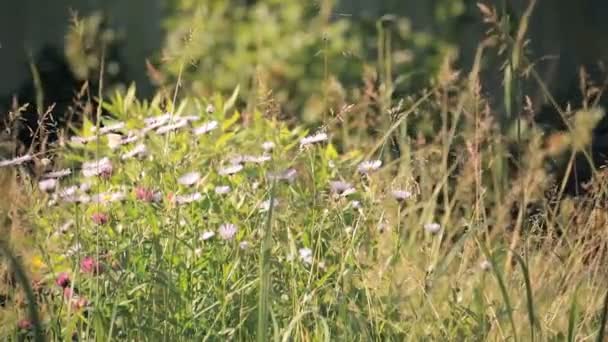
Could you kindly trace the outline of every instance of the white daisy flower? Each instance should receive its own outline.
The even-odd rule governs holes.
[[[259,208],[260,212],[268,212],[270,209],[270,204],[271,200],[269,199],[265,201],[264,201],[261,203]],[[273,208],[275,209],[278,207],[279,203],[278,199],[275,198],[273,202]]]
[[[283,171],[275,173],[268,173],[267,177],[270,180],[293,182],[296,179],[297,173],[296,169],[290,168]]]
[[[359,165],[357,169],[359,173],[364,174],[370,173],[370,172],[378,170],[381,166],[383,161],[379,160],[373,160],[371,161],[365,161],[359,164]]]
[[[69,139],[72,143],[85,145],[89,143],[97,140],[97,136],[94,135],[94,136],[87,137],[73,136]]]
[[[271,156],[266,154],[264,154],[260,156],[255,156],[247,155],[243,157],[243,160],[245,163],[262,164],[266,162],[271,160]]]
[[[158,127],[163,125],[173,118],[171,113],[166,113],[161,115],[153,117],[146,118],[143,120],[145,125],[149,127],[154,126]]]
[[[202,233],[200,237],[200,240],[205,241],[210,239],[215,236],[215,232],[211,231],[206,231]]]
[[[237,173],[244,169],[242,164],[235,164],[220,169],[219,171],[218,169],[218,174],[223,176],[232,175]]]
[[[440,224],[436,223],[432,222],[434,223],[428,223],[424,225],[424,229],[428,232],[432,234],[436,234],[440,232],[441,228]]]
[[[205,134],[214,130],[219,126],[218,122],[214,120],[206,123],[200,126],[193,129],[193,134],[198,135],[200,135]]]
[[[215,112],[215,106],[212,104],[208,104],[206,108],[206,112],[209,114],[211,114]]]
[[[181,204],[186,204],[194,202],[202,199],[203,197],[201,193],[197,192],[185,195],[179,195],[175,197],[175,199],[176,203]]]
[[[393,198],[400,202],[403,201],[410,199],[413,195],[410,191],[396,189],[391,191],[391,196],[392,194]]]
[[[4,167],[8,166],[19,165],[25,162],[32,160],[34,158],[30,155],[29,154],[22,156],[18,157],[8,160],[4,160],[0,161],[0,167]]]
[[[331,181],[330,184],[330,188],[331,192],[342,197],[345,197],[352,194],[356,193],[356,191],[352,184],[346,182],[340,181]]]
[[[275,146],[274,142],[270,141],[265,141],[267,142],[262,143],[262,149],[267,152],[268,152],[274,149],[275,147]]]
[[[55,190],[58,184],[58,183],[57,179],[53,178],[48,178],[50,179],[41,180],[38,184],[40,190],[44,192],[50,192]]]
[[[69,175],[72,173],[71,169],[67,168],[69,169],[65,169],[56,171],[49,172],[42,175],[42,178],[45,179],[53,178],[55,179],[59,179]]]
[[[130,159],[136,157],[140,158],[145,156],[147,153],[147,146],[142,143],[143,144],[139,144],[136,146],[131,150],[121,156],[121,159],[124,160]]]
[[[122,135],[118,134],[110,133],[106,135],[106,136],[108,140],[108,147],[112,150],[114,150],[121,146],[122,139]]]
[[[185,174],[178,178],[177,182],[182,185],[186,186],[190,186],[194,185],[200,181],[201,177],[200,173],[198,172],[190,172]]]
[[[326,133],[322,132],[314,135],[308,136],[300,140],[300,147],[303,147],[317,143],[325,141],[328,139],[328,135]]]
[[[85,178],[89,178],[94,176],[103,175],[107,175],[111,174],[113,169],[112,164],[108,158],[105,157],[97,161],[85,162],[82,166],[82,173]]]
[[[490,261],[488,260],[484,260],[479,264],[480,268],[484,271],[489,271],[492,267],[492,265]]]
[[[221,195],[229,193],[231,190],[230,186],[224,185],[226,186],[219,186],[215,187],[215,193],[219,195]]]
[[[188,125],[188,121],[183,119],[179,119],[173,123],[162,126],[156,129],[156,133],[160,135],[168,133],[182,128],[187,126]]]
[[[125,127],[125,123],[123,122],[118,122],[99,128],[99,133],[103,135],[106,134],[123,129]],[[97,127],[92,127],[92,132],[96,132],[97,131]]]
[[[307,248],[300,248],[299,251],[299,257],[302,262],[306,264],[311,265],[313,261],[313,253],[311,249]]]
[[[220,225],[218,233],[223,240],[232,240],[235,236],[237,232],[237,228],[236,225],[229,223],[228,223]]]

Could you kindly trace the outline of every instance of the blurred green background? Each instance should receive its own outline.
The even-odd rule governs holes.
[[[264,100],[265,94],[280,103],[283,114],[315,121],[328,106],[335,106],[345,99],[360,96],[351,92],[366,82],[381,82],[384,76],[394,80],[392,94],[403,95],[422,88],[434,77],[445,55],[455,56],[457,67],[467,70],[471,65],[477,44],[483,39],[485,27],[475,1],[467,0],[300,1],[296,0],[132,0],[128,1],[110,0],[24,0],[0,2],[0,98],[8,99],[18,91],[20,85],[32,78],[28,62],[35,61],[43,67],[44,56],[36,61],[36,57],[44,47],[52,47],[65,55],[73,74],[80,80],[91,79],[98,73],[100,41],[113,45],[113,54],[108,53],[108,73],[117,74],[116,83],[136,82],[140,95],[149,96],[157,89],[175,83],[181,72],[186,93],[206,95],[216,92],[230,92],[239,84],[242,96],[250,105]],[[608,2],[600,0],[572,1],[571,0],[539,1],[531,23],[529,53],[538,60],[537,68],[556,92],[563,88],[576,74],[576,66],[604,60],[608,54],[606,40],[608,36]],[[500,92],[501,75],[492,66],[501,62],[487,58],[484,90],[490,94]],[[520,16],[528,1],[486,1],[507,11],[515,18]],[[75,27],[71,22],[75,13],[90,24]],[[98,24],[90,15],[103,15],[104,27]]]

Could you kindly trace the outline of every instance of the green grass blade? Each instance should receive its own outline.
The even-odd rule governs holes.
[[[535,341],[535,328],[541,328],[536,318],[534,307],[533,294],[529,275],[529,271],[527,266],[523,259],[517,253],[513,252],[513,255],[518,262],[522,270],[524,277],[526,292],[527,302],[528,316],[530,327],[531,341]]]
[[[270,203],[264,233],[261,249],[260,266],[259,264],[260,274],[260,284],[257,333],[257,340],[260,342],[267,342],[268,322],[268,305],[271,282],[269,263],[272,241],[272,217],[275,199],[275,184],[273,183],[271,187]]]

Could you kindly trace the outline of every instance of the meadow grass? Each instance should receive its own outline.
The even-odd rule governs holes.
[[[0,335],[4,340],[43,339],[53,340],[240,341],[466,341],[504,340],[525,341],[603,341],[608,305],[606,286],[606,173],[597,169],[584,197],[565,196],[565,182],[546,170],[548,162],[564,157],[567,177],[573,172],[574,155],[587,152],[591,131],[602,112],[594,108],[564,114],[569,130],[546,139],[541,129],[521,115],[528,110],[522,102],[520,76],[529,67],[523,53],[526,19],[513,39],[505,38],[512,53],[505,71],[505,105],[511,121],[497,122],[497,112],[482,95],[478,73],[486,46],[481,44],[470,75],[459,75],[447,58],[433,86],[396,102],[390,62],[390,33],[381,33],[378,63],[383,64],[380,87],[366,90],[367,98],[325,114],[322,127],[315,130],[278,120],[272,101],[264,98],[241,114],[236,90],[231,97],[179,98],[177,86],[171,96],[160,94],[149,101],[136,100],[134,87],[100,102],[108,117],[97,116],[54,147],[52,164],[33,153],[0,162],[0,187],[10,200],[1,202],[2,253],[6,256],[1,284]],[[27,172],[19,165],[34,160],[37,172]],[[329,70],[325,67],[324,95],[328,97]],[[497,14],[482,8],[488,18]]]
[[[435,109],[443,95],[438,89],[423,93],[410,107],[404,106],[384,135],[361,141],[361,148],[344,147],[339,151],[333,141],[354,141],[340,135],[350,131],[330,126],[319,132],[289,126],[255,111],[245,126],[231,99],[183,99],[172,113],[163,114],[156,103],[139,102],[131,95],[117,95],[104,104],[113,116],[99,126],[86,122],[78,138],[69,139],[55,163],[55,169],[69,168],[70,175],[43,173],[40,184],[28,181],[28,174],[3,167],[22,194],[21,206],[2,209],[21,221],[13,230],[12,247],[32,283],[42,330],[48,339],[141,340],[584,340],[597,339],[605,318],[605,216],[601,186],[587,199],[564,198],[555,203],[543,193],[552,183],[542,164],[547,152],[530,126],[521,168],[512,180],[496,180],[500,134],[479,99],[465,87],[453,109],[444,135],[408,143],[409,158],[390,153],[386,140],[417,111],[420,116]],[[16,339],[34,333],[34,319],[27,311],[27,286],[4,284],[8,301],[2,310],[2,337]],[[520,197],[538,209],[530,214],[518,212]]]

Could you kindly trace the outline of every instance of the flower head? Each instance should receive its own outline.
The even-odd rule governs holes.
[[[231,223],[225,223],[220,226],[218,232],[220,236],[223,240],[233,240],[237,232],[237,226]]]
[[[275,147],[275,146],[274,142],[270,141],[265,141],[267,142],[262,143],[262,149],[267,152],[268,152],[274,149]]]
[[[270,180],[293,182],[296,179],[297,173],[296,169],[290,168],[283,171],[274,173],[268,173],[267,177]]]
[[[381,166],[383,161],[379,160],[372,160],[370,161],[365,161],[359,164],[358,168],[357,169],[359,173],[364,174],[370,173],[370,172],[378,170]]]
[[[62,178],[71,174],[72,173],[71,169],[67,168],[62,170],[54,171],[43,174],[42,177],[44,179],[51,179],[49,178],[57,179]]]
[[[70,277],[69,276],[66,272],[62,272],[57,276],[56,283],[59,286],[63,288],[69,287],[71,283]]]
[[[391,196],[392,194],[393,198],[400,202],[404,201],[411,198],[412,197],[412,193],[409,191],[404,190],[400,190],[396,189],[391,191]]]
[[[93,213],[91,217],[93,222],[96,224],[101,225],[105,224],[109,221],[109,217],[107,214],[100,212],[95,212],[97,213]]]
[[[299,251],[299,257],[302,262],[306,264],[311,265],[313,261],[313,254],[311,249],[307,248],[300,248]]]
[[[424,225],[424,229],[428,232],[432,234],[436,234],[440,232],[441,231],[441,227],[440,224],[436,223],[432,222],[434,223],[428,223]]]
[[[321,132],[314,135],[309,136],[305,137],[300,140],[300,147],[306,147],[306,146],[325,141],[328,139],[328,135],[323,132]]]
[[[32,322],[30,320],[26,319],[22,319],[17,323],[17,327],[21,330],[30,330],[33,326]]]
[[[40,190],[44,192],[50,192],[56,189],[58,183],[57,179],[53,178],[48,178],[50,179],[45,179],[40,181],[38,184]]]
[[[209,114],[211,114],[215,112],[215,106],[212,104],[208,104],[206,108],[206,112]]]
[[[100,176],[104,178],[108,178],[112,174],[113,168],[111,161],[106,157],[96,161],[87,162],[82,165],[82,173],[85,178],[89,178],[95,176]]]
[[[201,126],[193,128],[193,134],[198,135],[202,135],[212,131],[216,129],[219,125],[217,121],[213,120],[203,124]]]
[[[99,274],[101,270],[100,266],[97,260],[89,256],[83,258],[80,264],[82,272],[92,274]]]
[[[142,143],[143,144],[139,144],[132,149],[121,156],[121,159],[124,160],[130,159],[135,157],[140,158],[144,157],[147,153],[147,146]]]
[[[237,173],[244,169],[242,164],[235,164],[219,169],[218,171],[219,175],[225,176],[228,175],[232,175]]]
[[[139,186],[134,189],[136,199],[145,202],[153,202],[155,198],[155,194],[152,190]]]
[[[175,202],[179,204],[186,204],[194,202],[199,200],[202,199],[202,195],[200,192],[197,192],[189,194],[176,196],[175,197]]]
[[[211,231],[206,231],[202,233],[200,237],[201,240],[204,241],[211,239],[214,235],[215,237],[215,232]]]
[[[341,181],[331,181],[330,184],[330,188],[331,192],[339,196],[344,197],[345,197],[356,192],[355,188],[349,183]]]
[[[178,183],[185,186],[191,186],[195,184],[200,181],[201,176],[199,172],[190,172],[183,175],[179,178],[178,179]]]
[[[215,193],[219,195],[221,195],[229,193],[231,190],[230,186],[224,185],[226,186],[219,186],[215,187]]]

